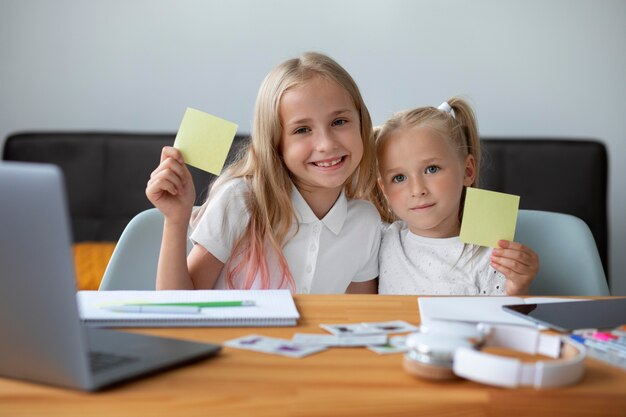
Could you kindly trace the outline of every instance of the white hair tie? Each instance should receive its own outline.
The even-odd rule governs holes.
[[[448,102],[446,101],[445,101],[437,107],[437,109],[443,112],[450,114],[452,114],[452,109]]]

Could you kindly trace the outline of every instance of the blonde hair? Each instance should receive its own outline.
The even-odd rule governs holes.
[[[292,184],[291,175],[283,162],[279,147],[282,134],[282,128],[279,111],[280,101],[285,92],[303,84],[318,76],[334,82],[344,88],[351,97],[360,116],[360,130],[363,143],[363,156],[356,170],[348,179],[345,185],[345,193],[347,198],[367,198],[375,186],[376,171],[371,118],[356,83],[343,67],[329,57],[320,53],[308,52],[297,58],[290,59],[275,67],[262,82],[257,97],[250,143],[237,159],[213,185],[206,202],[211,198],[212,192],[231,178],[244,178],[250,190],[246,197],[246,204],[250,219],[244,231],[233,247],[230,257],[226,264],[226,282],[229,288],[235,288],[235,277],[240,273],[244,274],[243,287],[247,289],[251,287],[258,272],[261,279],[261,288],[270,288],[270,272],[266,254],[267,247],[276,254],[281,272],[280,288],[287,284],[294,291],[295,283],[281,249],[293,235],[289,236],[293,224],[297,222],[291,199]],[[192,221],[192,225],[196,224],[207,203],[202,208]]]
[[[469,186],[478,187],[480,164],[480,139],[475,115],[470,105],[464,100],[458,97],[452,97],[447,102],[451,109],[451,113],[431,106],[402,111],[395,114],[381,126],[376,128],[374,135],[376,152],[379,157],[386,142],[393,134],[401,130],[418,127],[429,127],[451,142],[458,151],[460,158],[464,159],[468,155],[472,155],[475,161],[475,173],[474,182]],[[378,210],[383,221],[390,223],[398,219],[392,211],[385,197],[379,187],[375,187],[370,198]],[[464,193],[461,197],[461,203],[463,203]]]

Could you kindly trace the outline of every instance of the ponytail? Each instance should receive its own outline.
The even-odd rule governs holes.
[[[455,127],[451,132],[451,137],[460,147],[465,149],[464,154],[473,156],[476,164],[476,171],[474,181],[470,186],[477,187],[479,182],[480,158],[481,154],[480,141],[480,137],[478,131],[478,127],[475,114],[470,105],[463,99],[456,97],[452,97],[447,102],[454,113],[453,117],[455,122]]]

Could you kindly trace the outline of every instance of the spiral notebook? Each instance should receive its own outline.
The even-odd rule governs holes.
[[[77,298],[81,320],[87,325],[95,327],[272,327],[295,326],[300,317],[291,294],[288,290],[195,290],[189,291],[179,290],[177,291],[78,291]],[[250,305],[227,307],[216,307],[202,308],[196,313],[166,313],[113,311],[116,307],[128,305],[166,303],[213,303],[227,301],[250,301]]]

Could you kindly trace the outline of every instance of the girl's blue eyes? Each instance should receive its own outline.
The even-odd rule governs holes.
[[[308,133],[312,130],[311,129],[307,127],[302,127],[295,130],[294,130],[293,134],[303,134]],[[344,119],[338,119],[333,121],[331,125],[334,126],[342,126],[348,123],[348,120]]]
[[[407,177],[405,175],[401,174],[397,175],[392,178],[392,182],[397,183],[399,183],[405,181]]]
[[[399,183],[403,182],[407,180],[407,176],[403,174],[399,174],[392,177],[392,182],[395,183]],[[434,174],[438,172],[442,168],[432,165],[434,166],[429,166],[424,170],[425,174]]]

